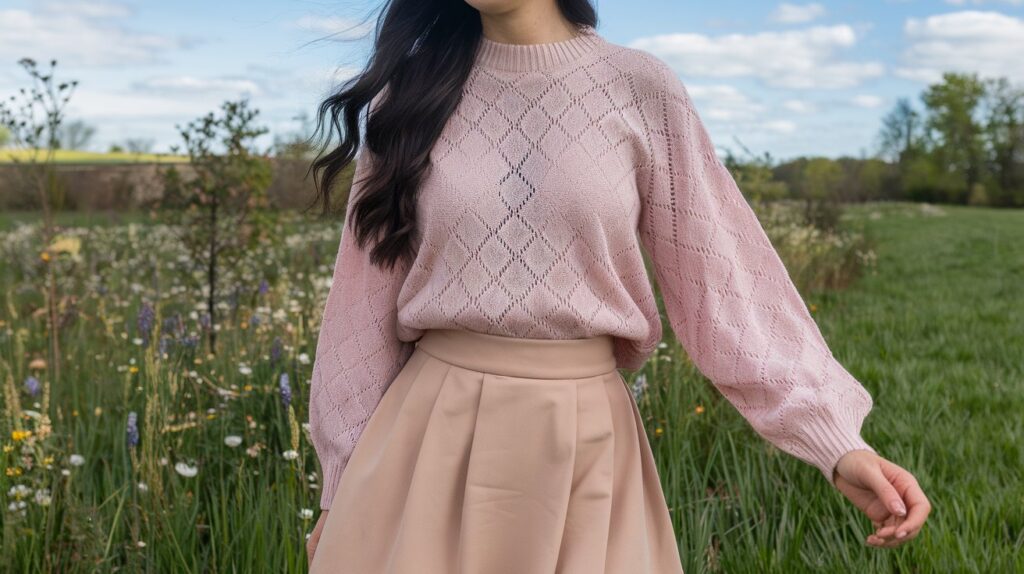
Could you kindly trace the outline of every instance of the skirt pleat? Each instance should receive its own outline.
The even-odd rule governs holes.
[[[654,461],[635,400],[615,366],[608,337],[564,341],[510,338],[464,331],[428,330],[384,395],[367,424],[340,479],[312,564],[311,573],[438,574],[682,574],[678,548]]]

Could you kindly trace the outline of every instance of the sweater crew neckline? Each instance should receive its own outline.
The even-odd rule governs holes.
[[[481,36],[476,59],[478,65],[486,68],[510,71],[525,71],[549,69],[573,61],[598,48],[602,39],[593,26],[581,23],[577,28],[577,34],[571,38],[553,42],[526,44],[508,43],[491,40],[485,36]]]

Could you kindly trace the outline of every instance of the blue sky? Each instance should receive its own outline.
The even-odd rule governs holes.
[[[598,0],[599,32],[611,42],[649,50],[672,65],[688,88],[718,147],[739,150],[737,139],[757,155],[767,151],[780,160],[802,155],[864,155],[873,152],[881,118],[901,96],[916,100],[922,89],[945,70],[977,72],[983,76],[1005,76],[1024,86],[1024,0],[878,0],[781,3],[743,0],[684,2],[676,0]],[[312,116],[321,97],[337,82],[360,69],[367,55],[377,2],[328,2],[269,0],[75,2],[63,0],[0,0],[0,96],[5,98],[28,80],[17,59],[28,56],[44,62],[57,57],[60,77],[80,80],[68,114],[98,127],[93,147],[99,151],[128,138],[152,138],[158,152],[179,141],[175,127],[215,109],[226,99],[248,94],[273,134],[299,130],[298,115]],[[349,34],[339,33],[365,20],[368,25]],[[336,40],[322,39],[334,32]]]

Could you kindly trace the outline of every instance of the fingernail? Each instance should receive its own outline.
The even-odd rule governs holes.
[[[896,535],[898,539],[899,538],[903,538],[906,534],[906,532],[904,531],[898,531]]]
[[[906,508],[902,501],[898,501],[896,504],[896,513],[901,516],[905,516],[907,512]]]

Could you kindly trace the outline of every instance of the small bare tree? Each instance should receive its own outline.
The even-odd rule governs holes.
[[[45,296],[49,326],[51,382],[57,383],[60,376],[60,327],[55,266],[51,261],[50,249],[56,234],[53,212],[64,207],[65,190],[56,173],[55,153],[60,147],[60,139],[65,115],[64,111],[77,85],[77,80],[57,82],[53,73],[58,61],[51,59],[48,71],[42,72],[34,59],[24,58],[18,61],[32,79],[32,87],[19,89],[18,93],[0,102],[0,125],[7,131],[7,137],[15,148],[25,153],[12,155],[12,160],[21,167],[16,171],[24,180],[28,188],[35,190],[43,215],[43,243],[42,258],[46,265],[47,287]]]
[[[254,139],[267,132],[266,128],[252,125],[259,110],[249,108],[247,99],[222,103],[222,114],[218,116],[212,112],[182,127],[178,126],[194,175],[188,178],[173,164],[162,171],[164,191],[160,206],[179,230],[179,238],[189,251],[192,264],[203,272],[201,285],[192,274],[187,274],[197,287],[205,291],[208,321],[204,320],[210,353],[216,353],[217,299],[221,270],[225,266],[235,264],[247,248],[258,241],[268,221],[265,216],[266,190],[271,182],[272,174],[269,158],[255,150]],[[181,146],[171,146],[172,152],[177,153]]]

